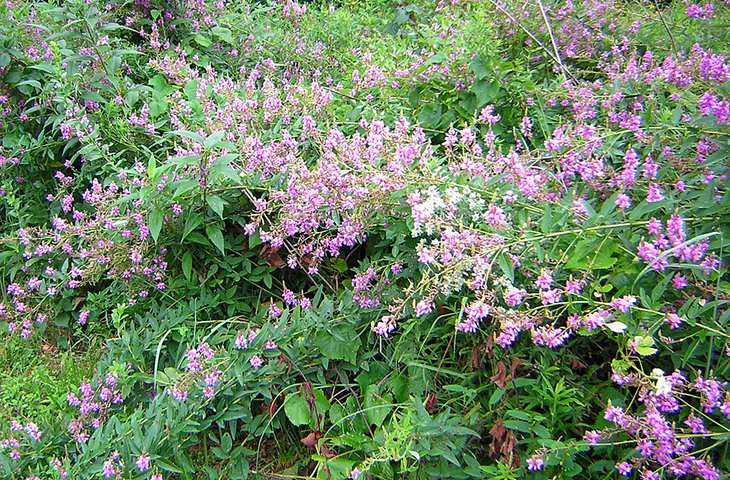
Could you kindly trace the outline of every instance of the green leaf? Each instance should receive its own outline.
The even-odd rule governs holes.
[[[191,232],[197,228],[202,222],[202,217],[198,214],[193,214],[187,218],[185,225],[181,242],[185,240],[185,238],[189,236]]]
[[[223,220],[223,214],[224,208],[227,203],[220,197],[216,195],[210,195],[206,197],[207,203],[216,214]]]
[[[442,119],[442,108],[441,104],[431,103],[424,105],[419,113],[418,118],[420,123],[428,128],[437,129]]]
[[[530,433],[531,429],[530,425],[528,422],[521,420],[505,420],[504,423],[505,427],[511,430],[516,430],[525,433]]]
[[[188,250],[183,254],[182,261],[182,270],[185,277],[189,282],[191,280],[192,272],[192,253]]]
[[[225,254],[224,241],[223,235],[221,229],[216,225],[207,225],[206,228],[206,233],[208,238],[213,244],[221,253],[221,254]]]
[[[217,146],[223,139],[224,135],[224,131],[217,131],[206,138],[204,142],[204,150],[210,150]]]
[[[391,411],[393,407],[391,406],[393,399],[390,393],[381,394],[377,385],[371,385],[366,388],[364,396],[364,400],[363,404],[365,416],[369,424],[379,427],[382,425],[385,419]]]
[[[476,80],[470,90],[475,94],[477,109],[487,104],[495,103],[498,97],[500,87],[498,82],[495,80],[491,81],[483,80]]]
[[[475,56],[470,65],[470,68],[474,73],[477,80],[482,80],[488,77],[492,72],[492,70],[485,62],[480,56]]]
[[[311,418],[308,403],[305,398],[297,393],[291,393],[285,398],[284,410],[287,417],[293,425],[298,426],[308,424]]]
[[[513,263],[510,257],[506,254],[502,254],[498,256],[498,263],[504,274],[509,278],[511,282],[514,282],[514,268]]]
[[[653,354],[657,352],[657,349],[653,347],[655,343],[654,339],[649,336],[635,336],[634,339],[635,345],[636,343],[635,349],[638,354],[644,356],[648,356]]]
[[[192,140],[201,145],[205,143],[205,141],[201,135],[197,133],[188,131],[180,130],[170,131],[171,134],[176,134],[183,137],[188,138]]]
[[[158,208],[152,211],[149,221],[149,227],[150,233],[156,244],[163,225],[165,215],[163,210]]]
[[[171,462],[164,460],[160,458],[156,458],[154,463],[164,470],[169,471],[175,473],[180,473],[180,474],[184,473],[182,469],[178,466]]]
[[[502,398],[504,395],[506,391],[507,390],[503,388],[499,388],[491,395],[489,401],[489,405],[492,406],[496,405]]]
[[[208,47],[212,46],[212,41],[208,38],[204,36],[201,34],[197,34],[193,39],[197,44],[204,48],[208,48]]]
[[[320,353],[330,360],[344,360],[354,364],[361,345],[361,341],[354,329],[348,326],[340,326],[332,329],[333,335],[324,330],[321,330],[315,334],[314,342]]]
[[[332,263],[334,267],[338,272],[343,273],[347,271],[348,267],[347,263],[344,259],[338,258],[332,259]]]
[[[230,29],[224,27],[216,26],[211,29],[212,34],[222,41],[230,44],[235,43]]]

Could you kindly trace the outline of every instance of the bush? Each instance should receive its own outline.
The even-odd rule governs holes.
[[[271,2],[68,2],[9,2],[1,7],[0,100],[3,104],[0,190],[2,294],[0,316],[6,350],[0,350],[0,396],[7,402],[0,426],[0,470],[6,478],[540,478],[632,476],[646,480],[686,476],[717,480],[727,471],[730,353],[728,264],[730,123],[727,3],[557,2],[322,3]]]

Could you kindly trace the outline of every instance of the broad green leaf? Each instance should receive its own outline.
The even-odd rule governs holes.
[[[206,228],[206,233],[208,238],[213,244],[221,253],[221,254],[225,254],[224,240],[222,232],[220,228],[216,225],[207,225]]]
[[[223,220],[223,214],[224,208],[227,203],[220,197],[216,195],[210,195],[206,197],[206,201],[213,211]]]
[[[287,417],[293,425],[298,426],[308,424],[311,418],[308,402],[298,393],[292,393],[286,396],[284,406],[284,410]]]
[[[212,46],[212,41],[208,38],[204,36],[201,34],[197,34],[193,39],[197,44],[204,48],[208,48],[208,47]]]
[[[345,360],[353,364],[356,362],[357,354],[361,345],[361,341],[359,337],[352,327],[346,326],[341,326],[332,329],[333,335],[324,330],[320,330],[314,337],[314,342],[320,353],[330,360]]]

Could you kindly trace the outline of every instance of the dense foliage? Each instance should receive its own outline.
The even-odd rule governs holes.
[[[0,8],[0,476],[11,479],[476,478],[722,478],[730,469],[730,285],[726,276],[730,242],[730,34],[729,1],[535,0],[306,3],[173,0],[7,0]]]

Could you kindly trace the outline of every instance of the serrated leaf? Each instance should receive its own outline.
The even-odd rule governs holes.
[[[635,349],[638,354],[642,356],[648,356],[652,355],[657,352],[657,349],[652,347],[637,346]]]

